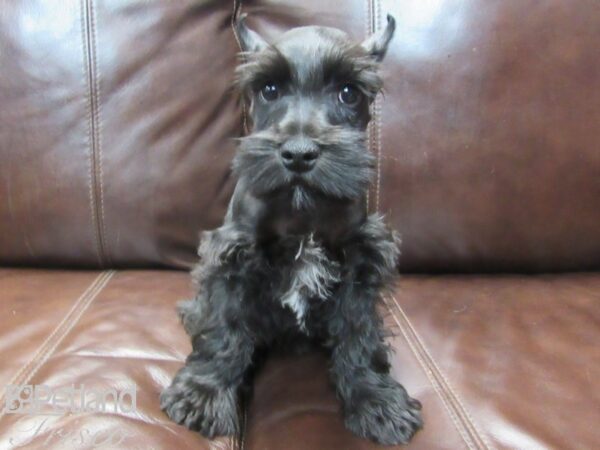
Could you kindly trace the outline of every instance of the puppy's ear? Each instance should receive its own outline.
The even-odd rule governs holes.
[[[262,50],[268,46],[267,42],[262,38],[259,34],[247,27],[245,20],[248,14],[242,14],[238,19],[235,25],[236,31],[241,45],[242,51],[247,52],[257,52]]]
[[[377,62],[382,61],[387,51],[388,45],[394,34],[396,25],[395,20],[390,14],[388,14],[386,27],[376,32],[360,44],[370,55],[374,57]]]

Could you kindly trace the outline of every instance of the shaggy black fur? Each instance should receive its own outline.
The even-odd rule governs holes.
[[[310,342],[329,352],[331,378],[342,403],[346,426],[355,433],[384,444],[406,443],[422,425],[419,402],[410,398],[403,387],[391,378],[383,325],[376,308],[381,296],[395,284],[399,242],[394,232],[387,229],[379,216],[366,216],[365,200],[374,162],[365,145],[365,132],[369,117],[369,104],[383,85],[376,71],[394,31],[394,20],[389,16],[387,27],[361,44],[352,43],[344,33],[332,28],[306,27],[290,30],[271,46],[244,25],[243,17],[237,27],[246,60],[238,69],[237,85],[249,102],[254,132],[242,139],[233,166],[239,179],[222,228],[204,233],[199,250],[200,262],[192,274],[199,290],[195,299],[180,303],[179,312],[185,329],[192,339],[193,350],[169,387],[161,394],[161,406],[170,418],[209,437],[239,432],[238,403],[240,391],[262,350],[280,346],[290,351],[294,343]]]

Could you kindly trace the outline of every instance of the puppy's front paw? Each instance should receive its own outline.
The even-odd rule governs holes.
[[[367,438],[384,445],[406,444],[423,425],[421,414],[421,403],[409,397],[403,387],[395,382],[384,388],[376,388],[363,391],[347,407],[345,413],[345,421],[346,427],[359,436]]]
[[[218,436],[233,435],[238,432],[238,420],[236,396],[234,390],[214,390],[177,380],[161,393],[160,400],[161,408],[174,422],[184,425],[188,428],[200,432],[204,437],[211,438]]]

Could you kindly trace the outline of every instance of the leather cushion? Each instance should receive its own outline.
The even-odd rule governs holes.
[[[137,387],[137,413],[127,415],[106,413],[62,416],[22,416],[10,413],[0,419],[0,447],[31,438],[27,448],[64,448],[57,434],[87,430],[96,433],[126,432],[133,448],[183,448],[238,449],[243,438],[245,449],[369,449],[378,447],[344,430],[337,400],[327,379],[326,362],[319,354],[270,360],[256,378],[254,398],[246,411],[247,424],[243,436],[211,442],[171,422],[159,409],[158,396],[190,352],[190,343],[174,311],[175,302],[192,294],[189,274],[169,271],[75,272],[1,269],[0,276],[1,301],[16,312],[0,315],[0,337],[5,357],[0,373],[3,385],[14,380],[22,384],[45,384],[56,387],[84,384],[88,387]],[[423,405],[425,427],[415,438],[411,448],[433,449],[484,448],[597,448],[600,444],[596,393],[599,389],[599,342],[597,293],[600,289],[600,277],[597,273],[550,276],[404,276],[395,294],[384,306],[386,322],[393,332],[393,373]],[[48,291],[49,309],[41,310],[32,304]],[[38,436],[24,433],[47,419]],[[29,320],[39,310],[38,319]]]
[[[597,86],[600,59],[592,58],[600,38],[600,10],[587,0],[509,1],[438,2],[370,0],[338,2],[277,0],[266,5],[254,2],[237,2],[250,14],[249,23],[267,38],[296,25],[321,24],[342,27],[358,40],[383,25],[386,11],[395,14],[398,30],[383,66],[386,91],[374,107],[369,143],[379,162],[369,201],[370,210],[380,210],[403,236],[402,270],[407,271],[548,271],[600,267],[600,160],[599,143],[600,91]],[[97,267],[161,265],[187,267],[194,262],[199,231],[220,225],[233,186],[229,166],[235,144],[232,138],[242,133],[242,111],[229,89],[238,48],[230,25],[234,2],[88,0],[60,2],[60,8],[44,1],[2,1],[0,36],[0,264],[81,265]]]

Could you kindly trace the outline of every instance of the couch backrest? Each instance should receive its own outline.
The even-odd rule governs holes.
[[[228,166],[236,145],[232,138],[243,133],[242,109],[229,88],[238,48],[231,26],[232,15],[241,8],[250,13],[249,24],[268,37],[292,26],[315,23],[339,26],[358,39],[382,25],[387,11],[397,17],[397,33],[384,64],[385,93],[374,106],[369,145],[378,158],[378,172],[369,199],[369,209],[381,211],[403,235],[402,269],[414,271],[536,271],[598,268],[600,263],[600,12],[592,0],[435,0],[382,0],[239,2],[219,0],[109,0],[0,0],[0,264],[96,266],[189,266],[194,260],[199,231],[220,225],[234,183]]]

